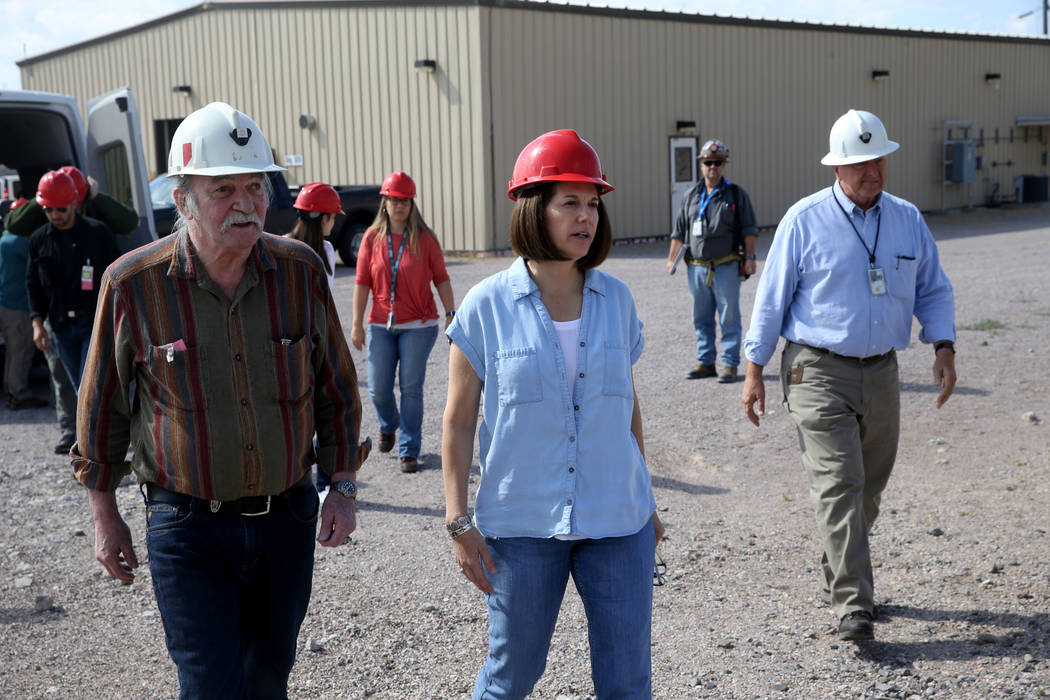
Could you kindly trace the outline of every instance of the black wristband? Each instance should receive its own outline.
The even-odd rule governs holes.
[[[454,318],[455,314],[455,310],[451,310],[446,312],[445,317],[448,318]]]
[[[934,344],[934,350],[936,354],[940,349],[945,348],[949,349],[954,355],[956,352],[954,346],[954,341],[944,340],[945,341],[940,341]]]

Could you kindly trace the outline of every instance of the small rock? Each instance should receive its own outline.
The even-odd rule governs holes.
[[[319,652],[324,651],[324,646],[322,642],[316,639],[311,637],[308,641],[308,647],[309,651],[314,652]]]
[[[975,643],[981,645],[990,644],[994,644],[999,640],[996,636],[989,633],[979,633],[976,638]]]
[[[423,605],[423,610],[426,612],[436,612],[439,610],[438,606],[432,603],[427,603]]]
[[[27,588],[31,586],[33,580],[31,576],[22,576],[14,579],[14,584],[15,588]]]
[[[990,568],[990,573],[995,574],[1000,574],[1004,571],[1004,566],[1000,563],[996,563]]]
[[[890,683],[876,683],[876,690],[887,693],[894,692],[897,690],[896,686]]]
[[[946,458],[942,458],[935,460],[935,464],[938,465],[946,465],[950,463],[950,460]]]
[[[44,594],[36,595],[34,607],[37,612],[42,612],[50,610],[53,608],[54,604],[53,598],[49,595]]]
[[[1033,598],[1032,594],[1026,592],[1022,592],[1022,593],[1017,594],[1017,598],[1023,600],[1028,600]]]
[[[1023,414],[1022,417],[1025,421],[1031,424],[1036,424],[1040,423],[1040,419],[1034,411],[1028,411]]]
[[[725,639],[718,643],[716,646],[720,648],[727,649],[733,649],[734,645],[733,640]]]
[[[940,437],[936,437],[929,439],[928,443],[932,445],[943,445],[947,444],[947,440]]]
[[[782,683],[775,683],[771,686],[774,691],[783,692],[787,692],[789,688],[786,684]]]
[[[939,528],[935,528],[927,532],[931,535],[935,537],[939,537],[944,535],[944,531]]]
[[[81,529],[76,529],[73,534],[77,537],[81,537],[86,536],[86,532]]]
[[[706,683],[705,684],[705,689],[711,690],[715,689],[718,685],[714,682],[710,681]]]
[[[1031,663],[1034,659],[1033,655],[1029,654],[1025,654],[1023,657],[1023,661],[1027,663]]]

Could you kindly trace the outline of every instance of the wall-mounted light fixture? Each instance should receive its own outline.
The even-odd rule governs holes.
[[[434,73],[437,68],[437,62],[432,59],[417,59],[414,63],[414,68],[422,72],[429,73]]]
[[[191,85],[175,85],[172,89],[173,93],[183,93],[189,95],[192,91]]]
[[[313,115],[303,114],[299,116],[298,121],[300,128],[309,130],[315,128],[317,121]]]
[[[985,73],[985,80],[988,85],[995,88],[1000,88],[1001,74],[999,73]]]
[[[871,73],[872,80],[877,82],[882,81],[888,79],[889,75],[889,70],[873,70]]]

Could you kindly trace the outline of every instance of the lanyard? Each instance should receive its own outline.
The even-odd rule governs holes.
[[[392,238],[392,233],[388,234],[388,247],[391,270],[391,282],[390,297],[391,315],[393,312],[396,286],[400,262],[403,254],[408,236],[407,227],[405,231],[402,235],[402,240],[400,243],[396,259],[394,257]]]
[[[723,178],[716,187],[710,194],[707,194],[706,186],[702,188],[699,194],[699,201],[697,218],[701,220],[708,205],[721,188],[723,184],[730,184],[728,180]]]
[[[877,225],[874,244],[872,248],[869,249],[851,218],[836,197],[833,196],[834,200],[855,232],[857,238],[868,254],[870,268],[875,270],[875,262],[876,258],[875,253],[877,248],[881,226],[881,206],[877,214]]]

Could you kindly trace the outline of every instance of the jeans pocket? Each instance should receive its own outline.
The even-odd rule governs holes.
[[[319,513],[320,503],[316,490],[311,486],[297,487],[295,493],[289,494],[290,502],[288,513],[291,519],[301,524],[310,524],[315,522]],[[341,498],[343,496],[332,496]]]
[[[147,529],[147,536],[171,529],[177,528],[184,525],[193,517],[194,513],[186,506],[155,502],[148,502],[146,507]]]

